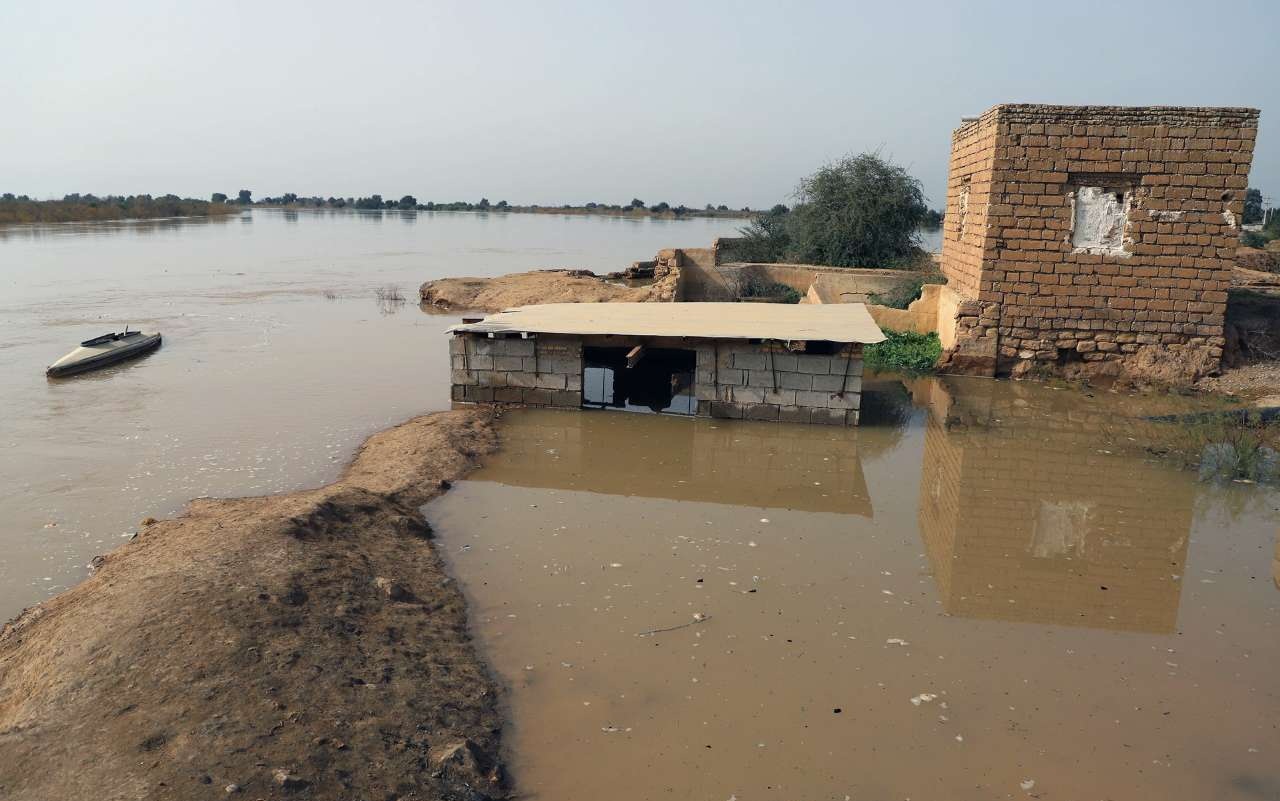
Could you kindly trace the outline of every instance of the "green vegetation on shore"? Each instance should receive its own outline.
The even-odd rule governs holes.
[[[0,223],[51,223],[81,221],[96,221],[218,215],[236,213],[239,207],[192,199],[184,199],[172,194],[156,197],[149,195],[115,196],[96,196],[92,194],[70,194],[59,200],[34,200],[25,195],[17,196],[5,192],[0,198]]]
[[[733,260],[767,262],[790,262],[845,267],[916,267],[927,255],[920,246],[917,230],[941,223],[941,213],[929,210],[919,181],[905,170],[875,153],[864,153],[827,165],[802,180],[796,194],[797,203],[791,208],[780,204],[761,214],[742,230],[743,239],[734,245]]]
[[[865,348],[864,357],[866,366],[877,372],[896,371],[912,374],[931,372],[943,352],[938,335],[934,332],[923,334],[907,331],[900,332],[889,329],[883,329],[886,339],[882,342],[869,345]]]
[[[482,197],[479,201],[421,202],[413,195],[404,195],[397,200],[377,194],[365,197],[341,197],[299,196],[295,192],[253,201],[250,190],[240,190],[236,200],[231,200],[223,193],[214,193],[213,198],[214,203],[227,202],[258,207],[377,210],[491,212],[595,215],[642,218],[678,219],[688,217],[714,217],[745,218],[756,214],[750,208],[732,209],[725,205],[706,204],[702,209],[681,205],[673,206],[664,201],[650,205],[639,199],[634,199],[626,204],[613,204],[590,202],[580,205],[565,204],[556,206],[528,205],[514,205],[505,200],[494,202]]]

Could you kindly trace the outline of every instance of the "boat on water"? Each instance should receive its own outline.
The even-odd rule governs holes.
[[[161,334],[156,332],[129,331],[127,327],[123,333],[109,333],[83,341],[80,346],[56,361],[47,368],[46,374],[50,377],[60,377],[88,371],[140,356],[159,347],[161,343]]]

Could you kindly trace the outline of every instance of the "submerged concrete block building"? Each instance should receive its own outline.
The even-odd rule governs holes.
[[[1257,109],[1226,108],[1060,106],[999,104],[979,117],[966,120],[953,133],[941,265],[954,315],[939,327],[952,370],[992,375],[1027,372],[1037,365],[1164,358],[1216,365],[1221,356],[1227,294],[1259,118]]]
[[[738,303],[657,304],[651,303],[571,303],[521,307],[451,327],[452,399],[459,403],[501,403],[554,408],[614,408],[696,416],[842,425],[858,423],[864,345],[882,341],[883,335],[861,303],[821,306]]]

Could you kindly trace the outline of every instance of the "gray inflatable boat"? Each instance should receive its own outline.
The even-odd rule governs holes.
[[[159,332],[148,333],[137,331],[130,332],[127,327],[123,333],[109,333],[81,342],[80,346],[55,362],[47,368],[46,374],[50,377],[60,377],[92,370],[142,355],[159,347],[161,343],[161,336]]]

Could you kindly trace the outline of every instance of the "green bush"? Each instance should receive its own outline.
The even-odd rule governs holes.
[[[802,298],[801,294],[793,288],[785,284],[761,279],[750,279],[742,282],[740,289],[741,297],[748,298],[767,298],[779,303],[798,304]]]
[[[902,267],[918,258],[921,253],[917,232],[931,217],[919,182],[902,168],[874,153],[863,153],[826,166],[802,180],[796,193],[797,203],[791,210],[779,205],[759,216],[741,231],[745,240],[742,248],[757,260],[782,261],[848,267]]]
[[[942,352],[940,341],[936,333],[921,334],[907,331],[901,332],[884,329],[886,339],[882,342],[867,346],[864,355],[865,365],[876,372],[894,371],[916,374],[932,371]]]

